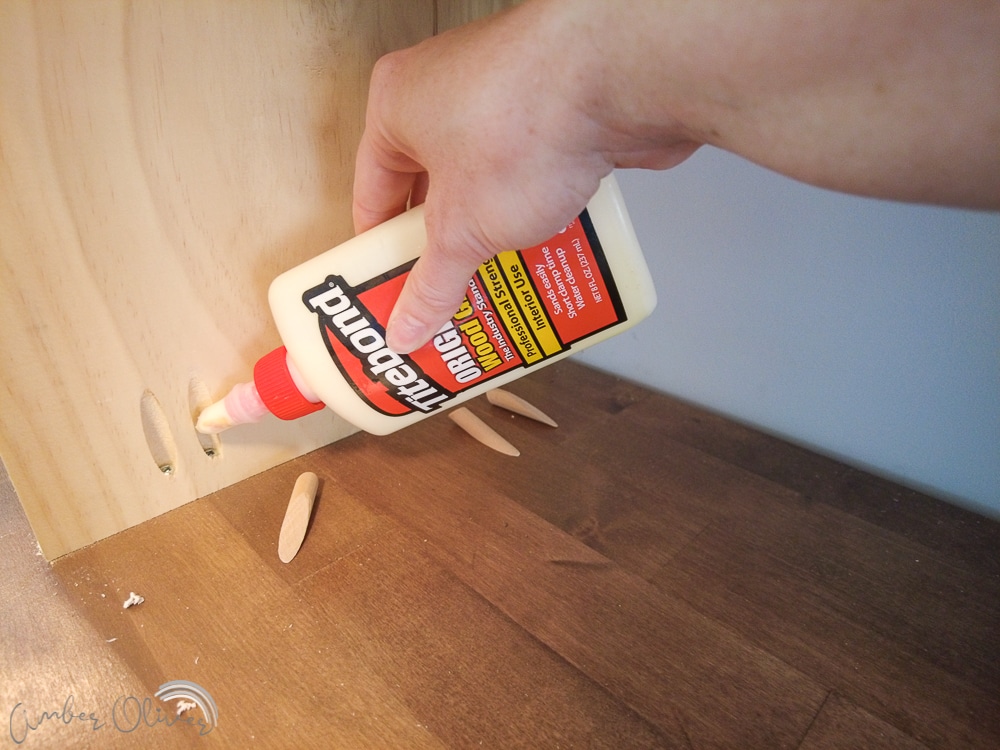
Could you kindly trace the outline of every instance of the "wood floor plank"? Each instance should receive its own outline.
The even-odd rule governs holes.
[[[336,569],[323,569],[295,586],[331,627],[351,636],[350,648],[383,680],[406,705],[419,724],[449,747],[511,747],[682,748],[687,744],[664,733],[578,671],[444,568],[429,553],[429,541],[410,533],[393,533],[374,540]]]
[[[957,638],[956,653],[967,653],[960,634],[942,630],[936,638],[907,643],[900,620],[923,617],[918,609],[903,606],[890,620],[882,619],[845,591],[819,585],[810,571],[783,560],[770,549],[750,542],[735,532],[712,528],[678,559],[673,570],[655,581],[657,587],[683,596],[692,606],[739,631],[761,647],[871,711],[874,715],[935,748],[990,747],[1000,738],[1000,706],[995,693],[939,666],[934,651],[951,649],[952,638]]]
[[[588,381],[583,397],[610,410],[626,411],[636,433],[652,434],[690,445],[733,466],[737,466],[794,491],[810,501],[821,502],[942,553],[984,575],[1000,576],[1000,522],[949,504],[734,421],[673,398],[650,393],[647,389],[598,371]],[[569,367],[549,368],[527,382],[521,380],[516,386],[547,400],[568,404],[578,380],[577,364],[568,362]]]
[[[396,697],[393,687],[383,682],[351,648],[355,634],[345,634],[314,614],[311,604],[275,573],[209,503],[195,503],[63,558],[54,565],[55,572],[74,593],[71,600],[99,632],[118,638],[113,645],[143,676],[147,696],[168,679],[188,679],[202,686],[214,697],[219,709],[219,723],[212,739],[228,747],[249,747],[257,737],[280,737],[285,746],[327,748],[442,747]],[[123,612],[118,598],[131,589],[145,597],[143,604]],[[107,606],[96,601],[106,581],[118,594]]]
[[[107,710],[118,695],[145,695],[144,687],[126,660],[69,602],[72,589],[55,574],[44,559],[1,463],[0,466],[0,592],[0,704],[6,724],[3,741],[33,748],[56,747],[70,749],[94,747],[95,734],[91,720],[63,721],[64,707],[71,706],[67,714],[95,713],[106,719]],[[120,748],[129,746],[128,737],[118,732],[101,730],[102,747]],[[42,721],[41,713],[48,712],[58,717]]]
[[[249,545],[270,572],[288,584],[294,584],[353,553],[373,539],[390,532],[390,525],[386,518],[361,506],[329,477],[319,476],[320,484],[311,519],[303,544],[292,565],[283,563],[278,558],[277,546],[281,525],[291,490],[300,472],[314,470],[315,463],[310,459],[288,462],[258,476],[240,492],[215,494],[205,499],[229,522],[245,543]]]
[[[927,746],[906,735],[838,695],[834,693],[827,700],[799,750],[857,750],[861,748],[868,750],[927,750]]]
[[[276,535],[281,523],[283,495],[306,463],[299,460],[276,468],[254,482],[254,493],[220,493],[208,499],[231,522],[277,576],[294,585],[298,598],[317,617],[350,640],[352,653],[363,655],[364,663],[403,696],[420,725],[453,747],[475,746],[510,747],[551,739],[554,747],[672,747],[669,738],[553,654],[471,590],[429,560],[420,542],[384,515],[361,503],[338,484],[336,474],[321,474],[321,487],[306,543],[291,565],[280,564],[276,555]],[[441,711],[441,696],[446,696],[450,711]],[[319,462],[311,460],[308,465],[315,470]]]
[[[795,747],[819,706],[826,691],[794,670],[676,599],[665,598],[653,587],[524,508],[497,490],[456,468],[475,464],[479,469],[504,457],[483,454],[478,443],[457,441],[443,423],[426,422],[406,437],[378,439],[357,435],[315,456],[348,490],[426,539],[445,567],[557,653],[635,709],[669,736],[686,738],[694,746]],[[383,470],[376,474],[357,471],[354,451],[379,457]],[[453,473],[433,456],[446,450],[457,470]],[[538,471],[522,452],[524,463],[517,471]],[[405,494],[392,492],[402,481],[408,485]]]
[[[785,507],[749,523],[729,525],[745,539],[806,577],[818,588],[844,603],[844,614],[908,649],[925,652],[921,658],[968,684],[990,692],[1000,681],[1000,579],[972,575],[968,569],[954,565],[950,557],[822,504],[805,512],[801,507]]]
[[[633,572],[649,577],[653,561],[671,549],[669,558],[652,577],[657,586],[682,597],[822,682],[873,708],[880,716],[944,747],[963,747],[965,742],[1000,744],[1000,709],[995,698],[1000,680],[1000,573],[995,572],[1000,555],[1000,524],[924,497],[904,510],[915,493],[668,399],[652,397],[628,384],[600,374],[606,396],[622,409],[609,408],[601,430],[606,437],[614,434],[615,413],[642,435],[659,429],[729,467],[766,480],[763,486],[748,478],[736,482],[741,496],[733,503],[721,485],[699,476],[701,460],[668,438],[617,448],[619,441],[606,438],[604,456],[629,483],[645,467],[651,484],[626,494],[625,508],[618,509],[619,493],[609,493],[603,512],[581,538]],[[662,477],[665,469],[672,485],[692,476],[705,504],[720,512],[706,519],[700,535],[678,553],[676,530],[664,531],[660,519],[692,512],[669,491],[658,491],[651,483]],[[561,507],[557,514],[535,507],[559,492],[553,482],[544,493],[517,496],[564,529],[573,531],[572,511]],[[571,392],[574,373],[563,370],[549,375],[552,391],[531,380],[536,399]],[[644,531],[619,537],[612,532],[623,519]],[[657,455],[661,450],[683,458],[672,464]],[[768,485],[786,487],[794,492],[769,491]]]
[[[551,411],[557,420],[568,424],[555,430],[519,417],[513,418],[479,399],[467,406],[485,419],[503,420],[505,432],[535,463],[527,470],[513,470],[508,462],[483,461],[476,466],[484,484],[499,488],[522,505],[600,552],[614,550],[614,560],[643,578],[651,578],[716,519],[732,512],[764,513],[777,498],[793,504],[800,501],[799,494],[750,472],[740,470],[698,449],[656,434],[656,439],[634,439],[628,425],[632,417],[626,417],[616,402],[605,413],[588,410],[587,418],[551,395],[576,391],[568,382],[553,391],[534,393],[519,382],[509,386],[529,394],[529,399]],[[610,396],[605,392],[598,402]]]

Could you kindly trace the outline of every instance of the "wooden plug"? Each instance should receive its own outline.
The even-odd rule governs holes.
[[[449,418],[470,435],[483,444],[503,454],[516,457],[520,455],[520,451],[465,407],[459,407],[449,412]]]
[[[299,476],[295,483],[287,509],[281,527],[278,544],[278,557],[284,563],[288,563],[296,556],[304,540],[318,489],[319,481],[317,475],[311,472],[305,472]]]
[[[486,393],[488,401],[493,405],[553,427],[557,427],[557,423],[550,417],[539,409],[522,398],[501,388],[496,388]]]

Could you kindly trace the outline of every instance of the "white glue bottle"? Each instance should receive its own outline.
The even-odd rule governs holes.
[[[422,207],[414,208],[278,276],[269,287],[269,303],[283,345],[260,359],[254,368],[254,382],[237,385],[225,398],[202,411],[196,429],[213,434],[240,423],[256,422],[269,413],[286,420],[302,417],[326,406],[353,425],[373,434],[388,434],[623,331],[649,315],[657,303],[654,288],[614,176],[608,176],[581,215],[555,237],[530,249],[505,251],[482,265],[470,282],[462,306],[428,343],[406,356],[390,351],[384,340],[386,322],[409,271],[427,243]]]

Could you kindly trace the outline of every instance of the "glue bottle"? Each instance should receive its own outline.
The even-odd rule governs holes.
[[[407,355],[395,353],[385,346],[385,325],[409,271],[427,243],[422,207],[418,206],[278,276],[269,287],[269,304],[283,345],[257,361],[252,382],[236,385],[225,398],[202,411],[196,429],[213,434],[240,423],[256,422],[269,413],[290,421],[326,407],[357,427],[377,435],[388,434],[508,382],[631,327],[649,315],[657,303],[654,287],[615,179],[609,175],[579,217],[552,238],[532,248],[502,252],[479,267],[456,314],[424,346]]]

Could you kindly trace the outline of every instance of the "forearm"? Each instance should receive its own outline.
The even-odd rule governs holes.
[[[591,116],[603,126],[603,144],[615,165],[657,167],[657,142],[674,143],[682,134],[697,142],[711,143],[798,179],[834,189],[899,199],[1000,208],[1000,2],[909,0],[840,0],[728,2],[670,2],[647,0],[613,3],[596,0],[539,0],[553,19],[561,16],[568,28],[575,28],[584,71],[576,76],[591,83]]]

